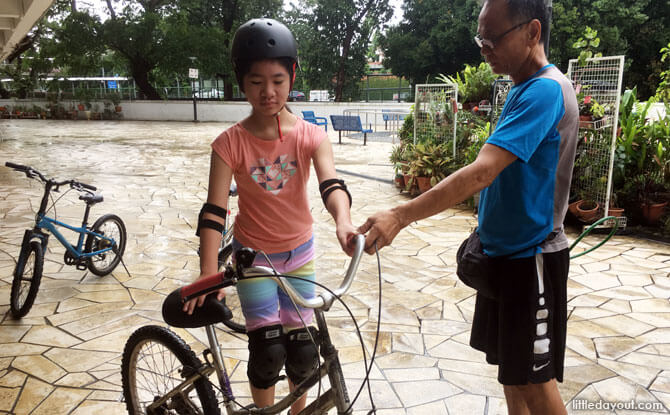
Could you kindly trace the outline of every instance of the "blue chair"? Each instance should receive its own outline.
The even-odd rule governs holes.
[[[316,117],[313,111],[302,111],[303,117],[304,120],[311,123],[319,126],[323,125],[325,128],[326,133],[328,128],[328,123],[327,118],[323,117]]]

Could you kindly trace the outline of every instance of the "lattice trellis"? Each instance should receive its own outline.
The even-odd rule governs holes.
[[[588,59],[584,65],[579,65],[578,59],[569,60],[568,78],[573,82],[581,109],[586,104],[592,106],[599,105],[603,117],[590,121],[580,121],[579,140],[573,178],[573,193],[577,193],[581,198],[595,201],[599,206],[599,217],[608,216],[612,191],[612,177],[616,140],[624,61],[624,56],[613,56]],[[620,225],[625,225],[625,218],[621,218]]]
[[[421,141],[427,141],[436,143],[445,142],[451,138],[453,141],[453,150],[454,158],[456,155],[456,115],[454,110],[458,97],[458,88],[456,84],[417,84],[415,89],[414,124],[414,143]]]
[[[494,81],[492,94],[490,118],[489,135],[493,132],[498,121],[508,94],[513,85],[513,80],[502,78]]]

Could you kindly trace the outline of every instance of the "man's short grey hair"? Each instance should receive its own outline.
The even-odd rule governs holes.
[[[541,24],[541,35],[540,42],[545,44],[546,40],[547,30],[549,23],[549,12],[546,4],[547,0],[496,0],[499,1],[505,1],[508,7],[509,18],[513,21],[519,23],[537,18]],[[483,3],[489,2],[495,0],[484,0]]]

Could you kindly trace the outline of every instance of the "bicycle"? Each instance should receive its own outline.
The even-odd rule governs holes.
[[[66,265],[73,265],[79,270],[89,270],[95,275],[104,276],[112,272],[122,259],[127,237],[125,225],[117,215],[107,214],[97,219],[91,227],[87,226],[90,210],[92,206],[103,201],[103,196],[95,193],[96,187],[73,180],[58,181],[53,179],[48,179],[41,173],[31,167],[6,162],[5,166],[24,173],[29,178],[38,180],[45,186],[39,209],[36,214],[34,228],[25,230],[13,277],[10,295],[10,310],[13,317],[18,319],[26,315],[34,303],[42,277],[44,257],[51,233],[65,248],[64,261]],[[77,227],[66,224],[46,215],[48,202],[52,192],[59,192],[61,186],[67,185],[80,193],[79,199],[85,202],[86,206],[81,226]],[[57,228],[63,227],[79,234],[76,245],[69,243]],[[55,204],[60,198],[50,206],[55,210]]]
[[[236,403],[217,337],[213,325],[230,317],[220,313],[214,318],[211,313],[202,313],[210,320],[194,327],[205,327],[210,348],[203,351],[204,364],[180,337],[168,328],[152,325],[141,327],[131,335],[124,348],[122,359],[122,374],[123,394],[129,414],[174,414],[187,415],[202,414],[207,415],[220,414],[220,408],[209,377],[216,372],[223,398],[223,405],[228,415],[257,414],[279,414],[327,375],[331,387],[306,406],[299,414],[326,414],[330,408],[336,407],[339,414],[351,414],[352,410],[336,348],[331,342],[324,314],[350,287],[362,254],[365,240],[364,236],[357,235],[355,250],[340,286],[336,290],[323,292],[311,299],[305,299],[289,284],[284,284],[284,279],[291,277],[275,273],[273,269],[265,267],[250,267],[256,254],[247,248],[236,252],[236,267],[227,264],[224,271],[173,291],[163,305],[178,297],[178,303],[221,288],[234,285],[240,278],[272,277],[296,304],[313,309],[319,332],[314,340],[323,359],[316,371],[296,387],[295,390],[271,406],[263,408],[247,407],[235,408]],[[207,299],[213,304],[218,303],[212,294]]]

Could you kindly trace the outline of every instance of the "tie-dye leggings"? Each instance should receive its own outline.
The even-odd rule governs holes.
[[[269,278],[254,278],[247,280],[239,280],[236,286],[243,313],[245,317],[247,331],[255,330],[261,327],[279,324],[283,326],[285,331],[303,327],[303,323],[309,326],[313,317],[313,311],[293,304],[290,298],[281,290],[276,282]],[[267,255],[277,271],[283,274],[299,277],[285,280],[290,284],[307,299],[315,297],[315,285],[309,281],[315,281],[314,246],[313,236],[310,240],[293,250]],[[259,254],[254,261],[254,266],[269,266],[264,256]],[[236,251],[242,247],[238,240],[233,240],[233,250]]]

